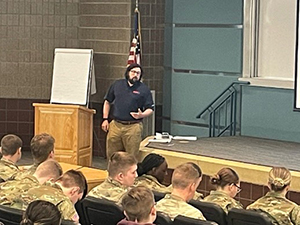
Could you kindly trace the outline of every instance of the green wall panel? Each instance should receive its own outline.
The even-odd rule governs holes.
[[[190,122],[199,123],[207,123],[207,117],[204,117],[204,119],[196,119],[196,116],[221,93],[224,89],[228,87],[232,82],[237,80],[237,77],[231,77],[196,74],[173,73],[172,76],[172,90],[171,119],[174,120]]]
[[[251,136],[274,139],[290,141],[300,142],[300,112],[293,112],[293,106],[294,90],[267,88],[248,86],[250,87],[244,87],[242,98],[242,118],[241,133],[242,135]]]
[[[173,4],[174,9],[173,16],[174,14],[173,23],[202,24],[242,24],[243,12],[243,0],[174,0]]]
[[[210,28],[174,28],[173,33],[173,67],[177,69],[187,69],[209,71],[216,71],[241,73],[242,67],[242,29]]]

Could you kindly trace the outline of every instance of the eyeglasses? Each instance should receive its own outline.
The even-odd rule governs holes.
[[[237,193],[240,193],[242,190],[242,188],[236,184],[234,182],[233,184],[236,188],[237,186]]]
[[[134,74],[140,75],[142,73],[140,71],[130,70],[131,73],[136,73]]]

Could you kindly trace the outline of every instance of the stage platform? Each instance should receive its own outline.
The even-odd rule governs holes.
[[[266,185],[269,172],[272,166],[283,166],[290,169],[293,177],[292,181],[291,190],[296,192],[300,192],[300,143],[289,142],[241,136],[235,136],[233,137],[200,138],[196,141],[173,141],[170,143],[148,143],[148,139],[154,137],[149,137],[143,140],[140,147],[140,160],[151,152],[163,155],[166,158],[170,168],[174,168],[178,165],[185,162],[191,161],[199,165],[205,175],[210,176],[214,174],[223,167],[230,167],[236,170],[240,177],[241,181],[259,185]]]

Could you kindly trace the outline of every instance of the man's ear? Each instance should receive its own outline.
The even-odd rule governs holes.
[[[0,153],[2,153],[2,147],[0,147]]]
[[[117,174],[117,180],[122,181],[124,177],[124,174],[121,172]]]
[[[21,147],[19,147],[17,151],[19,155],[20,153],[21,155]]]
[[[71,195],[73,195],[79,193],[79,189],[80,191],[79,187],[72,187],[70,191]]]

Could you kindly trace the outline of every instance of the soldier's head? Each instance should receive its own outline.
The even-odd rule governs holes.
[[[30,146],[33,159],[35,164],[39,164],[49,158],[54,158],[54,147],[55,139],[50,135],[46,133],[42,133],[37,135],[36,135],[31,139]]]
[[[152,191],[146,187],[142,186],[136,186],[138,187],[134,187],[127,193],[125,195],[122,199],[121,204],[124,210],[124,213],[129,221],[134,221],[140,223],[147,223],[152,224],[156,218],[156,214],[155,203],[154,197]]]
[[[44,225],[48,224],[55,225],[60,225],[61,223],[61,214],[57,207],[54,204],[47,201],[41,200],[37,200],[32,202],[31,202],[26,209],[25,213],[23,214],[23,218],[21,222],[20,221],[20,225],[30,225],[37,224]]]
[[[211,177],[211,184],[215,185],[217,189],[221,189],[227,193],[230,195],[228,196],[234,197],[241,191],[240,184],[240,182],[238,174],[233,169],[229,168],[222,168],[217,174]]]
[[[133,185],[134,181],[137,176],[137,171],[136,173],[137,167],[137,162],[134,156],[126,152],[115,152],[110,158],[108,164],[108,175],[113,179],[119,182],[123,185],[128,187]]]
[[[281,192],[285,190],[288,191],[289,185],[290,187],[292,177],[290,172],[287,168],[283,167],[274,167],[269,171],[268,185],[270,189],[277,192]]]
[[[56,181],[62,174],[63,173],[62,168],[59,163],[52,159],[48,159],[40,164],[37,168],[34,174],[35,178],[36,176],[39,181],[41,185],[42,184],[49,180]]]
[[[173,173],[172,178],[172,182],[173,192],[177,192],[182,194],[185,196],[181,196],[187,201],[188,201],[193,198],[194,195],[196,190],[200,183],[202,178],[202,172],[199,166],[193,163],[189,162],[180,165],[176,167]]]
[[[19,137],[13,134],[7,134],[9,135],[5,135],[1,140],[1,151],[4,158],[8,158],[12,161],[16,163],[21,157],[22,153],[21,154],[22,141]]]
[[[141,80],[143,74],[143,70],[141,66],[139,64],[133,63],[134,64],[130,64],[126,69],[125,73],[125,77],[129,83],[133,84]]]
[[[165,177],[167,174],[168,165],[164,157],[158,154],[152,153],[150,153],[145,157],[141,163],[138,163],[138,168],[137,170],[138,176],[142,176],[144,174],[152,175],[153,176],[161,183],[163,182]]]
[[[69,170],[63,174],[57,181],[61,186],[64,193],[71,201],[74,204],[83,198],[87,190],[87,182],[82,172],[73,170]]]

